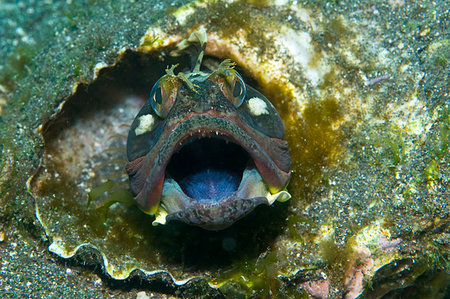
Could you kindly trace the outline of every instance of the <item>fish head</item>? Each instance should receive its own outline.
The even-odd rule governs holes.
[[[127,142],[127,154],[129,162],[126,167],[130,180],[130,186],[136,202],[140,209],[147,213],[156,215],[155,223],[165,223],[171,220],[177,220],[211,230],[216,230],[226,228],[249,213],[259,204],[272,204],[276,199],[281,200],[291,198],[285,190],[291,174],[288,144],[284,139],[284,128],[278,112],[269,100],[255,89],[247,85],[230,60],[225,60],[212,70],[201,69],[198,59],[196,66],[190,71],[174,73],[176,66],[167,69],[166,74],[155,83],[146,102],[131,125]]]

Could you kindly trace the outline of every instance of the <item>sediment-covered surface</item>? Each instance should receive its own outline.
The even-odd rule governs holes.
[[[449,203],[450,163],[449,143],[450,115],[449,97],[450,43],[448,2],[398,1],[367,2],[351,1],[203,1],[159,1],[98,1],[26,1],[0,4],[0,126],[1,130],[0,183],[0,293],[4,296],[104,297],[115,296],[238,296],[315,296],[321,298],[402,296],[443,298],[449,291]],[[123,203],[115,203],[107,211],[98,209],[106,199],[127,197],[122,158],[127,123],[139,109],[154,82],[164,71],[165,66],[183,59],[170,56],[174,46],[201,25],[208,31],[207,55],[220,59],[234,59],[241,74],[272,101],[282,116],[290,146],[293,175],[289,188],[292,200],[259,209],[224,232],[212,232],[172,223],[166,226],[151,227],[152,218]]]

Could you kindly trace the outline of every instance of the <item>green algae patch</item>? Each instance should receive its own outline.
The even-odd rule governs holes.
[[[327,98],[318,100],[312,99],[306,103],[301,113],[295,105],[295,101],[277,98],[280,94],[274,89],[272,95],[275,105],[279,108],[282,118],[285,122],[286,138],[288,140],[291,150],[291,156],[293,175],[289,187],[292,193],[293,198],[299,200],[308,200],[308,194],[324,179],[322,170],[326,167],[331,167],[335,165],[344,151],[343,142],[343,134],[339,128],[339,123],[342,119],[343,113],[338,101],[331,96]]]
[[[336,44],[342,42],[347,38],[354,38],[357,36],[346,26],[342,17],[337,17],[326,21],[324,33],[322,37],[323,39],[320,43],[324,45],[330,44]]]
[[[29,65],[36,54],[38,46],[34,45],[30,45],[25,43],[22,43],[15,48],[13,53],[10,54],[6,59],[4,66],[0,75],[0,84],[5,87],[9,90],[13,90],[17,88],[15,82],[19,79],[21,79],[27,76],[29,71],[28,65]]]
[[[447,105],[439,108],[439,113],[438,119],[436,123],[436,136],[432,142],[433,146],[432,152],[431,159],[426,166],[423,172],[423,180],[426,184],[429,189],[432,190],[439,184],[443,184],[442,183],[443,172],[447,171],[448,167],[448,160],[450,156],[449,145],[450,119],[450,107]]]
[[[303,190],[300,192],[307,192],[322,179],[322,168],[334,166],[343,150],[342,141],[342,133],[336,126],[342,115],[338,102],[332,98],[319,101],[312,100],[306,107],[302,113],[302,117],[292,117],[288,119],[286,127],[289,141],[292,147],[297,149],[291,153],[294,162],[292,167],[295,173],[291,186],[292,190]]]

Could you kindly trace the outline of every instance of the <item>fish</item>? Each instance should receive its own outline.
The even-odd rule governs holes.
[[[273,104],[261,93],[244,82],[243,78],[234,68],[235,64],[227,58],[219,64],[205,67],[202,63],[206,47],[207,35],[205,29],[199,29],[178,45],[179,50],[191,51],[193,68],[175,73],[178,64],[167,68],[166,73],[153,85],[149,97],[131,124],[127,139],[127,162],[126,169],[135,203],[143,212],[155,216],[154,226],[176,220],[208,230],[220,230],[228,227],[262,204],[271,205],[275,200],[286,201],[292,196],[286,190],[291,174],[288,142],[284,140],[284,127],[280,116]]]

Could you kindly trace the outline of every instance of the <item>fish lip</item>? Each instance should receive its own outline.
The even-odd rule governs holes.
[[[290,171],[281,169],[276,165],[273,157],[267,153],[267,149],[270,145],[270,138],[250,128],[241,120],[230,117],[221,117],[216,115],[206,114],[190,115],[181,121],[168,124],[165,130],[168,134],[145,156],[141,158],[144,166],[141,175],[145,175],[145,181],[136,193],[135,199],[139,206],[144,212],[151,213],[160,202],[168,163],[176,151],[181,149],[183,142],[190,139],[194,140],[200,136],[206,136],[220,134],[220,138],[228,138],[233,142],[237,144],[249,154],[265,183],[274,191],[280,191],[287,185],[290,175]],[[133,190],[133,182],[130,178],[131,185]]]
[[[274,201],[268,198],[268,190],[259,173],[252,163],[248,163],[242,174],[242,179],[237,189],[231,194],[222,198],[218,201],[213,203],[207,203],[193,199],[185,194],[178,182],[170,178],[164,183],[163,192],[161,202],[161,207],[167,214],[162,217],[158,217],[155,223],[164,224],[169,221],[177,220],[191,225],[195,225],[207,230],[220,230],[226,228],[245,216],[258,206],[262,204],[269,205]]]
[[[176,220],[201,227],[207,230],[211,230],[215,231],[224,229],[228,227],[238,220],[242,218],[258,206],[263,204],[268,205],[269,203],[265,197],[258,197],[247,199],[238,198],[234,195],[222,199],[219,203],[214,205],[205,203],[196,202],[182,210],[170,214],[166,216],[166,221],[172,221]]]
[[[238,143],[234,142],[232,138],[225,133],[224,133],[220,131],[214,131],[203,129],[198,130],[193,132],[189,132],[186,137],[181,139],[177,144],[173,153],[172,152],[172,156],[176,153],[180,151],[183,147],[189,144],[202,139],[210,138],[215,139],[219,139],[223,140],[237,144]],[[168,160],[170,161],[172,157]]]

